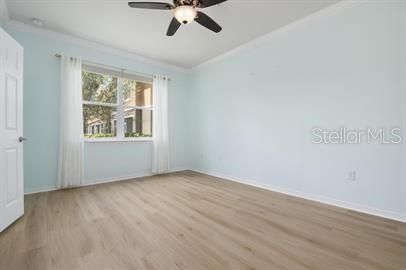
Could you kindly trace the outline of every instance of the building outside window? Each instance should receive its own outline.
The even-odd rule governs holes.
[[[92,66],[83,65],[82,74],[82,84],[83,114],[84,124],[83,128],[85,138],[93,139],[106,138],[114,139],[135,138],[143,137],[145,138],[152,137],[153,92],[152,85],[152,79],[128,73],[114,71]]]

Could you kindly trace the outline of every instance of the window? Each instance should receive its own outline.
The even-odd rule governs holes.
[[[115,139],[148,138],[152,137],[153,94],[152,90],[152,79],[142,77],[137,75],[108,70],[93,66],[83,65],[82,70],[82,84],[83,116],[84,124],[83,129],[85,138],[93,139],[108,138]]]

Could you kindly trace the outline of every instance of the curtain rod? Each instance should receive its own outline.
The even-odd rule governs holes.
[[[146,77],[153,78],[154,75],[153,74],[149,74],[136,71],[129,70],[108,65],[98,63],[86,60],[82,60],[82,63],[86,64],[99,66],[108,68],[123,71],[128,71],[132,73],[140,75]],[[58,53],[54,55],[56,56],[54,57],[61,58],[62,58],[63,55]],[[169,77],[166,78],[169,80],[171,80],[171,78]]]

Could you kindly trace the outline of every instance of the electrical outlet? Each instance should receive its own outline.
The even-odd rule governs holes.
[[[350,171],[349,173],[348,171],[347,180],[350,181],[356,181],[356,171]]]

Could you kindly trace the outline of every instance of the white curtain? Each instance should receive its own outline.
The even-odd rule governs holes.
[[[168,78],[164,76],[160,75],[154,75],[153,86],[153,98],[154,102],[153,121],[153,146],[152,169],[153,174],[162,174],[169,171],[169,153],[168,130]]]
[[[73,187],[82,185],[84,172],[84,149],[83,126],[82,103],[82,86],[81,63],[81,58],[62,57],[60,69],[61,90],[60,109],[60,125],[59,129],[60,133],[59,152],[58,181],[58,188],[64,188]]]

